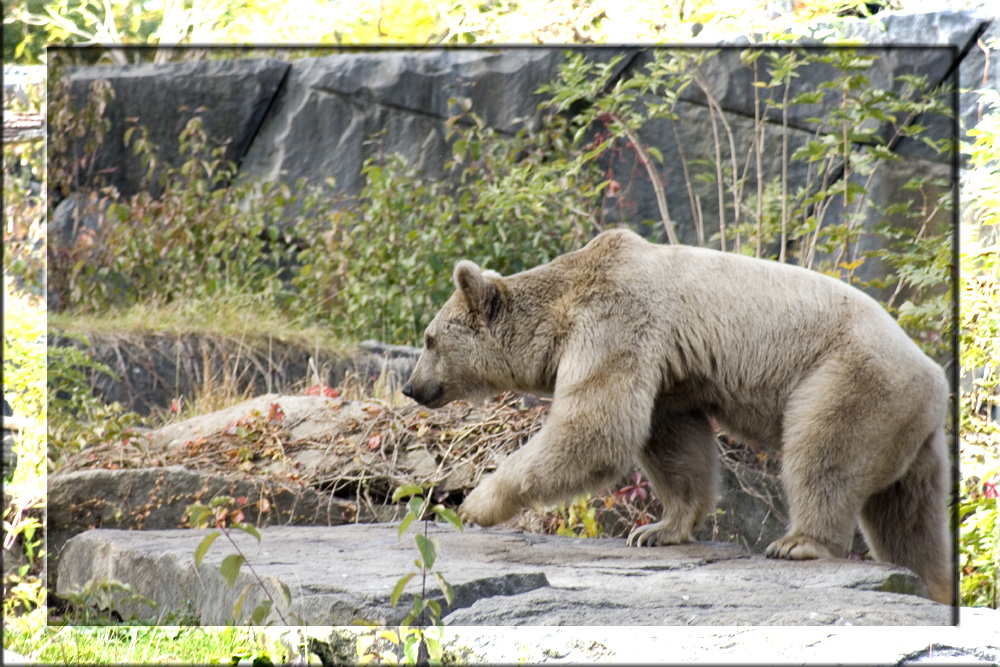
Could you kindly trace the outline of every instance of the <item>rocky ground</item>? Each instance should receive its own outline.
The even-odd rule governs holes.
[[[627,548],[621,539],[581,539],[528,534],[507,529],[468,529],[460,535],[452,527],[432,526],[429,533],[439,541],[436,569],[444,574],[456,591],[453,604],[445,609],[443,637],[447,650],[459,662],[480,664],[709,662],[743,664],[996,664],[1000,656],[1000,611],[981,609],[954,609],[926,600],[922,584],[908,571],[886,564],[845,560],[797,562],[767,560],[731,544],[705,543],[663,548]],[[419,576],[409,583],[397,608],[390,604],[389,595],[399,576],[411,570],[417,552],[409,532],[400,537],[397,524],[264,528],[261,543],[240,532],[235,537],[286,616],[309,627],[273,627],[266,632],[292,640],[304,632],[311,650],[330,665],[356,660],[353,637],[364,630],[350,623],[356,619],[396,625],[419,587]],[[129,577],[136,590],[161,604],[157,612],[142,604],[120,604],[120,612],[150,616],[183,606],[198,612],[204,625],[231,623],[236,597],[251,583],[243,609],[250,609],[264,598],[245,567],[231,588],[222,581],[218,567],[231,549],[218,539],[198,569],[193,566],[193,552],[206,531],[185,530],[148,532],[100,530],[81,534],[68,544],[60,566],[60,588],[70,589],[89,579]],[[276,591],[283,582],[291,591],[292,604],[284,604]],[[440,598],[432,584],[428,596]]]
[[[426,529],[438,546],[434,570],[442,573],[455,590],[451,607],[442,602],[446,625],[474,626],[589,625],[949,625],[955,621],[952,608],[927,600],[924,585],[911,572],[890,564],[849,560],[789,561],[767,559],[729,544],[707,542],[669,547],[629,548],[622,539],[579,539],[500,529],[468,528],[461,534],[449,526],[431,525]],[[276,600],[269,621],[296,619],[308,625],[349,625],[358,620],[395,625],[408,613],[414,592],[420,592],[420,578],[413,580],[396,607],[389,602],[394,585],[420,555],[410,535],[399,536],[396,522],[318,527],[291,526],[265,528],[260,541],[234,530],[237,544],[254,569],[244,568],[232,587],[219,574],[220,563],[236,548],[218,540],[196,569],[193,557],[207,530],[128,531],[92,530],[69,540],[60,559],[59,592],[78,590],[89,581],[118,580],[159,604],[155,611],[143,603],[123,601],[115,605],[122,617],[157,618],[169,610],[195,612],[204,625],[223,625],[234,620],[234,606],[247,584],[251,584],[237,622],[246,622],[249,612],[266,597],[254,575],[261,577]],[[427,597],[441,598],[435,578],[429,577]],[[277,594],[284,585],[291,592],[289,604]]]

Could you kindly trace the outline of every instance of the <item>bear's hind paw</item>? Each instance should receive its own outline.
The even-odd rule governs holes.
[[[770,558],[778,558],[792,560],[807,560],[836,557],[832,550],[816,540],[800,534],[793,533],[785,536],[770,544],[766,550],[766,556]]]
[[[673,524],[662,519],[661,521],[637,527],[632,530],[627,539],[627,546],[663,546],[686,543],[691,541],[690,531],[681,531]]]

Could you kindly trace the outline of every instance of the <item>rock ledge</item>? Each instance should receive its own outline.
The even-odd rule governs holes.
[[[953,609],[928,600],[923,585],[913,573],[890,564],[840,560],[794,562],[769,560],[728,544],[709,542],[662,548],[628,548],[622,539],[579,539],[522,533],[501,529],[467,528],[463,535],[442,526],[431,526],[429,533],[441,541],[436,569],[454,586],[456,599],[444,620],[447,625],[591,625],[614,626],[669,625],[953,625]],[[359,619],[398,625],[411,603],[406,594],[395,609],[389,599],[398,577],[413,570],[417,552],[410,533],[398,539],[398,523],[310,527],[271,527],[261,530],[261,544],[242,532],[233,536],[268,586],[276,592],[280,581],[293,593],[290,607],[281,607],[311,625],[348,625]],[[159,617],[170,610],[197,612],[203,625],[222,625],[233,621],[233,605],[252,577],[245,566],[233,588],[227,588],[218,570],[223,557],[234,551],[224,538],[216,541],[197,570],[193,562],[194,551],[207,530],[126,531],[93,529],[68,541],[59,563],[58,592],[81,588],[88,580],[116,579],[159,603],[157,612],[143,605],[123,603],[117,607],[122,616]],[[252,587],[243,606],[246,614],[264,598],[259,587]],[[413,578],[406,592],[418,591],[420,578]],[[281,623],[273,610],[269,620]]]

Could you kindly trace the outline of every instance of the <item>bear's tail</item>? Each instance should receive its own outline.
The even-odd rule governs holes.
[[[950,483],[948,472],[949,468],[943,429],[939,429],[927,438],[906,473],[892,485],[868,498],[862,509],[861,525],[869,546],[877,559],[901,565],[914,571],[923,578],[932,599],[945,604],[955,605],[955,574],[947,508]]]

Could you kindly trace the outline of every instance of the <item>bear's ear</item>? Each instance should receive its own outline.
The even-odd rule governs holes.
[[[456,266],[454,274],[454,280],[457,288],[462,292],[471,312],[486,316],[489,320],[494,315],[500,299],[500,290],[495,280],[501,277],[495,271],[484,271],[472,261],[466,260],[460,260]]]

